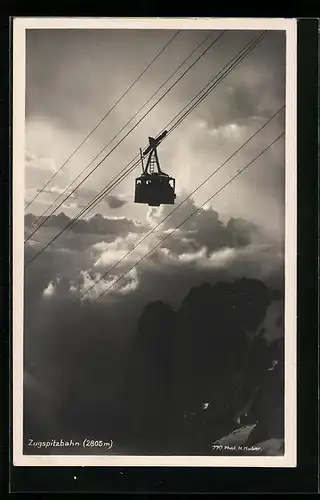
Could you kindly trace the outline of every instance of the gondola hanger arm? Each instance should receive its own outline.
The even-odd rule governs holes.
[[[161,133],[158,137],[154,138],[149,136],[149,145],[143,153],[143,156],[145,156],[151,151],[156,149],[160,143],[164,138],[167,134],[168,133],[165,129],[165,131]]]

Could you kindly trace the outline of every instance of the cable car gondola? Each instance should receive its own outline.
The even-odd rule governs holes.
[[[150,206],[159,206],[163,204],[173,205],[176,197],[175,190],[175,179],[171,177],[161,170],[156,148],[167,134],[165,130],[161,135],[156,138],[149,137],[149,145],[143,153],[140,149],[142,169],[142,175],[135,180],[135,203],[140,203],[147,204]],[[142,159],[147,155],[149,155],[147,161],[145,168]],[[154,170],[156,166],[157,171]]]

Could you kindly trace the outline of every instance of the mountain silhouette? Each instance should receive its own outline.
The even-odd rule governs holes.
[[[283,438],[283,336],[270,342],[270,329],[280,327],[282,306],[281,293],[269,289],[264,283],[258,280],[242,278],[230,283],[203,284],[190,290],[178,309],[174,310],[163,302],[149,303],[142,312],[133,339],[128,359],[125,383],[126,434],[123,438],[126,444],[128,454],[212,454],[212,443],[245,424],[254,424],[247,443],[252,444],[271,438]],[[277,316],[272,324],[268,324],[268,333],[264,325],[269,311],[275,302],[279,304]]]

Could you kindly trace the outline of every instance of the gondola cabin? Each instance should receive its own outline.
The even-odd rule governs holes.
[[[173,205],[176,197],[175,192],[175,179],[172,178],[165,174],[153,173],[155,174],[142,174],[142,176],[136,179],[135,194],[135,202],[147,204],[150,206],[158,206],[165,204]]]
[[[156,149],[160,142],[166,135],[168,131],[164,131],[158,138],[149,137],[149,145],[142,155],[141,150],[142,175],[135,180],[135,203],[142,203],[151,206],[159,206],[163,204],[172,205],[175,203],[176,194],[175,193],[175,179],[171,177],[161,170]],[[146,166],[143,165],[143,157],[149,154],[147,161]]]

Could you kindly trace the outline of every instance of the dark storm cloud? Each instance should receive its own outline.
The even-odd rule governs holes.
[[[222,127],[231,123],[245,125],[250,120],[258,117],[263,118],[269,117],[280,106],[285,103],[285,82],[286,62],[285,32],[268,32],[267,36],[257,48],[236,68],[234,73],[227,77],[225,83],[216,92],[217,98],[208,99],[205,104],[198,113],[207,121],[208,129]],[[239,41],[239,47],[244,43]],[[236,40],[232,43],[236,47]],[[254,37],[254,32],[249,38]]]
[[[208,214],[203,210],[203,218],[212,218],[212,225],[205,224],[190,231],[186,230],[181,230],[172,234],[161,246],[168,249],[172,252],[178,255],[187,253],[200,251],[204,246],[209,254],[223,248],[239,248],[244,247],[252,243],[260,236],[258,228],[254,225],[242,219],[231,219],[225,224],[219,220],[215,220],[216,212],[210,210]]]
[[[113,195],[111,195],[107,197],[105,201],[106,201],[107,205],[112,209],[116,209],[121,207],[126,204],[126,201],[117,196]]]
[[[279,107],[285,103],[285,91],[279,95],[272,95],[272,91],[268,91],[269,87],[273,89],[271,82],[263,82],[248,84],[240,81],[225,86],[223,94],[220,94],[220,98],[203,110],[202,117],[206,121],[208,129],[213,129],[225,126],[231,124],[235,124],[239,126],[245,126],[249,124],[250,120],[265,119],[270,117]],[[281,124],[284,122],[281,116],[276,119]],[[262,99],[264,95],[268,95],[268,99]]]
[[[219,219],[219,214],[210,207],[206,209],[197,207],[193,199],[189,198],[185,204],[164,223],[164,227],[169,230],[175,227],[180,226],[181,222],[185,221],[183,225],[165,240],[161,246],[177,254],[181,254],[198,251],[205,247],[209,254],[223,248],[232,248],[243,247],[253,243],[268,241],[258,226],[242,218],[231,218],[225,223]],[[161,220],[168,213],[170,213],[170,209],[164,208],[161,214]]]

